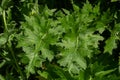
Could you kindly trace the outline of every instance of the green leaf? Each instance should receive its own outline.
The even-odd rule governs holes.
[[[38,54],[36,53],[31,53],[29,54],[28,55],[28,56],[30,59],[29,63],[26,67],[26,71],[27,79],[30,75],[30,73],[34,74],[36,71],[35,72],[35,67],[42,67],[42,62],[45,61],[44,59],[40,58]]]
[[[41,49],[42,55],[42,57],[46,59],[46,58],[51,62],[52,61],[54,57],[53,52],[47,49],[43,48]]]
[[[112,36],[107,40],[106,40],[105,44],[106,42],[106,44],[104,48],[104,53],[109,52],[111,55],[113,50],[113,49],[117,48],[116,39],[118,38],[116,36]]]
[[[37,14],[35,14],[31,16],[25,16],[26,22],[23,22],[22,25],[23,32],[22,32],[17,36],[18,42],[19,40],[17,47],[22,47],[23,50],[25,54],[29,60],[29,62],[22,61],[25,63],[29,63],[27,64],[26,65],[26,69],[25,67],[26,71],[25,69],[27,77],[27,79],[30,75],[30,73],[34,74],[36,72],[35,68],[38,67],[38,68],[42,67],[42,62],[43,62],[47,59],[51,62],[53,60],[54,56],[53,52],[49,50],[49,45],[54,43],[58,40],[59,36],[57,38],[56,36],[60,34],[58,32],[61,30],[58,30],[56,26],[59,22],[55,22],[57,23],[53,25],[52,19],[48,19],[47,17],[43,16],[43,14],[39,15]],[[56,34],[54,34],[54,33],[56,29]]]
[[[93,13],[97,15],[100,15],[100,5],[98,2],[97,6],[96,4],[94,8],[93,6]]]
[[[63,52],[62,53],[63,58],[58,61],[58,63],[62,66],[67,67],[69,72],[71,73],[78,74],[81,69],[86,69],[87,66],[86,63],[85,59],[81,57],[78,53],[76,53],[72,50],[66,50]]]
[[[45,71],[41,72],[43,71],[38,70],[37,72],[38,74],[46,79],[48,78],[48,73]]]
[[[4,59],[0,64],[0,68],[1,68],[5,65],[6,61]]]
[[[82,8],[80,16],[80,20],[82,23],[83,25],[83,22],[86,26],[87,24],[92,22],[94,18],[96,18],[99,13],[99,5],[97,8],[97,6],[93,8],[93,7],[89,2],[88,0],[87,1]],[[98,12],[97,13],[97,11],[98,11]]]
[[[110,32],[115,35],[120,36],[119,34],[120,32],[120,23],[116,23],[114,28],[113,31],[114,32]]]
[[[111,0],[111,2],[116,2],[120,0],[118,0]]]
[[[5,80],[5,79],[1,74],[0,76],[0,80]]]
[[[0,8],[0,15],[2,14],[2,10],[3,11],[1,7]]]
[[[4,34],[0,34],[0,47],[6,43],[7,41],[7,35]]]
[[[116,68],[114,69],[103,71],[102,71],[95,73],[95,76],[102,77],[106,75],[111,73],[112,72],[116,70]]]
[[[88,2],[90,1],[86,1],[86,2],[83,7],[82,10],[82,14],[87,14],[91,12],[92,12],[92,5]]]
[[[120,24],[118,23],[114,25],[116,26],[112,29],[114,30],[111,30],[111,36],[108,40],[107,39],[105,43],[106,43],[105,47],[104,48],[104,52],[110,52],[108,53],[112,54],[113,49],[117,48],[117,44],[116,41],[119,40],[119,36],[120,28]]]
[[[78,6],[74,4],[73,3],[73,7],[75,11],[79,12],[80,9],[79,6]]]
[[[90,58],[90,56],[91,58],[93,54],[96,54],[95,49],[99,48],[98,47],[99,41],[104,40],[102,39],[104,38],[99,35],[95,35],[90,32],[86,32],[86,34],[84,35],[80,34],[82,35],[79,35],[80,39],[79,43],[80,49],[79,47],[79,52],[82,56],[86,57],[86,56]]]
[[[47,68],[48,68],[47,72],[49,73],[49,76],[51,76],[52,79],[63,80],[76,80],[69,74],[70,73],[59,66],[50,64],[47,64]],[[49,77],[47,78],[49,79]]]
[[[70,13],[71,12],[65,9],[61,9],[65,12],[65,14],[69,15]]]
[[[106,26],[105,25],[103,22],[99,21],[96,22],[96,27],[99,32],[102,33],[104,32],[102,31],[104,31]]]
[[[3,9],[7,8],[9,3],[10,3],[11,0],[2,0],[1,5],[1,6]]]
[[[62,47],[65,47],[67,49],[74,48],[75,46],[75,41],[71,39],[72,37],[71,38],[67,37],[66,40],[62,40],[62,43],[58,43],[55,45],[58,45]]]
[[[51,10],[47,8],[49,7],[45,6],[44,10],[43,13],[44,11],[44,16],[48,16],[46,17],[50,16],[54,15],[53,14],[54,11],[55,13],[56,9],[51,9]]]
[[[75,5],[74,2],[75,1],[71,0],[71,2],[73,6],[74,11],[75,11],[79,12],[80,9],[78,5],[77,7],[76,3]]]

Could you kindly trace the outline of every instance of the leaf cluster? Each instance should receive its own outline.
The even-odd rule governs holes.
[[[73,7],[73,11],[72,12],[64,8],[58,9],[50,9],[45,5],[40,5],[40,2],[37,0],[36,1],[32,0],[20,0],[15,6],[14,0],[2,0],[0,3],[1,4],[0,9],[0,20],[3,24],[0,24],[0,62],[0,79],[3,80],[11,79],[14,80],[25,80],[29,79],[46,80],[119,80],[120,66],[119,46],[120,40],[120,24],[118,18],[120,17],[119,14],[120,12],[118,11],[111,13],[111,9],[101,12],[100,3],[93,5],[87,0],[82,7],[76,5],[73,0],[70,1]],[[15,13],[14,10],[18,10]],[[114,2],[115,0],[110,1]]]

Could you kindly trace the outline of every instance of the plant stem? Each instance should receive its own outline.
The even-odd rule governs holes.
[[[11,46],[9,45],[8,44],[9,49],[14,60],[16,66],[18,70],[18,71],[20,74],[23,80],[25,79],[21,70],[18,63],[17,62],[16,58],[15,57],[14,52]]]
[[[5,30],[5,32],[8,32],[8,29],[6,19],[5,10],[3,10],[3,18]]]

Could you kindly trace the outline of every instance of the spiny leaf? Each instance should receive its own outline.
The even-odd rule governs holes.
[[[54,57],[53,52],[48,49],[43,48],[41,49],[42,53],[42,57],[46,59],[46,58],[51,62]]]
[[[80,46],[79,51],[82,56],[92,57],[92,53],[95,53],[94,50],[95,49],[99,48],[98,47],[99,42],[97,41],[104,40],[102,39],[104,38],[99,35],[94,35],[90,32],[91,33],[87,32],[89,34],[83,35],[85,36],[81,35],[78,37],[80,37],[79,46]]]
[[[114,36],[111,36],[106,42],[106,44],[104,48],[104,53],[109,52],[111,55],[113,50],[113,49],[117,48],[116,39],[118,37]]]
[[[92,6],[89,2],[88,0],[84,5],[82,9],[82,13],[85,14],[89,14],[87,13],[92,12]]]
[[[81,69],[79,68],[86,69],[87,65],[86,67],[86,60],[85,62],[84,58],[81,57],[78,53],[74,52],[74,48],[73,50],[66,50],[63,52],[62,53],[63,58],[58,61],[58,63],[62,66],[67,67],[69,72],[71,73],[78,74]]]
[[[120,28],[120,24],[119,23],[114,25],[116,26],[112,29],[114,30],[111,30],[111,36],[106,42],[106,44],[104,48],[104,52],[110,52],[108,53],[112,54],[113,49],[117,48],[117,44],[116,41],[119,40],[119,36]]]

